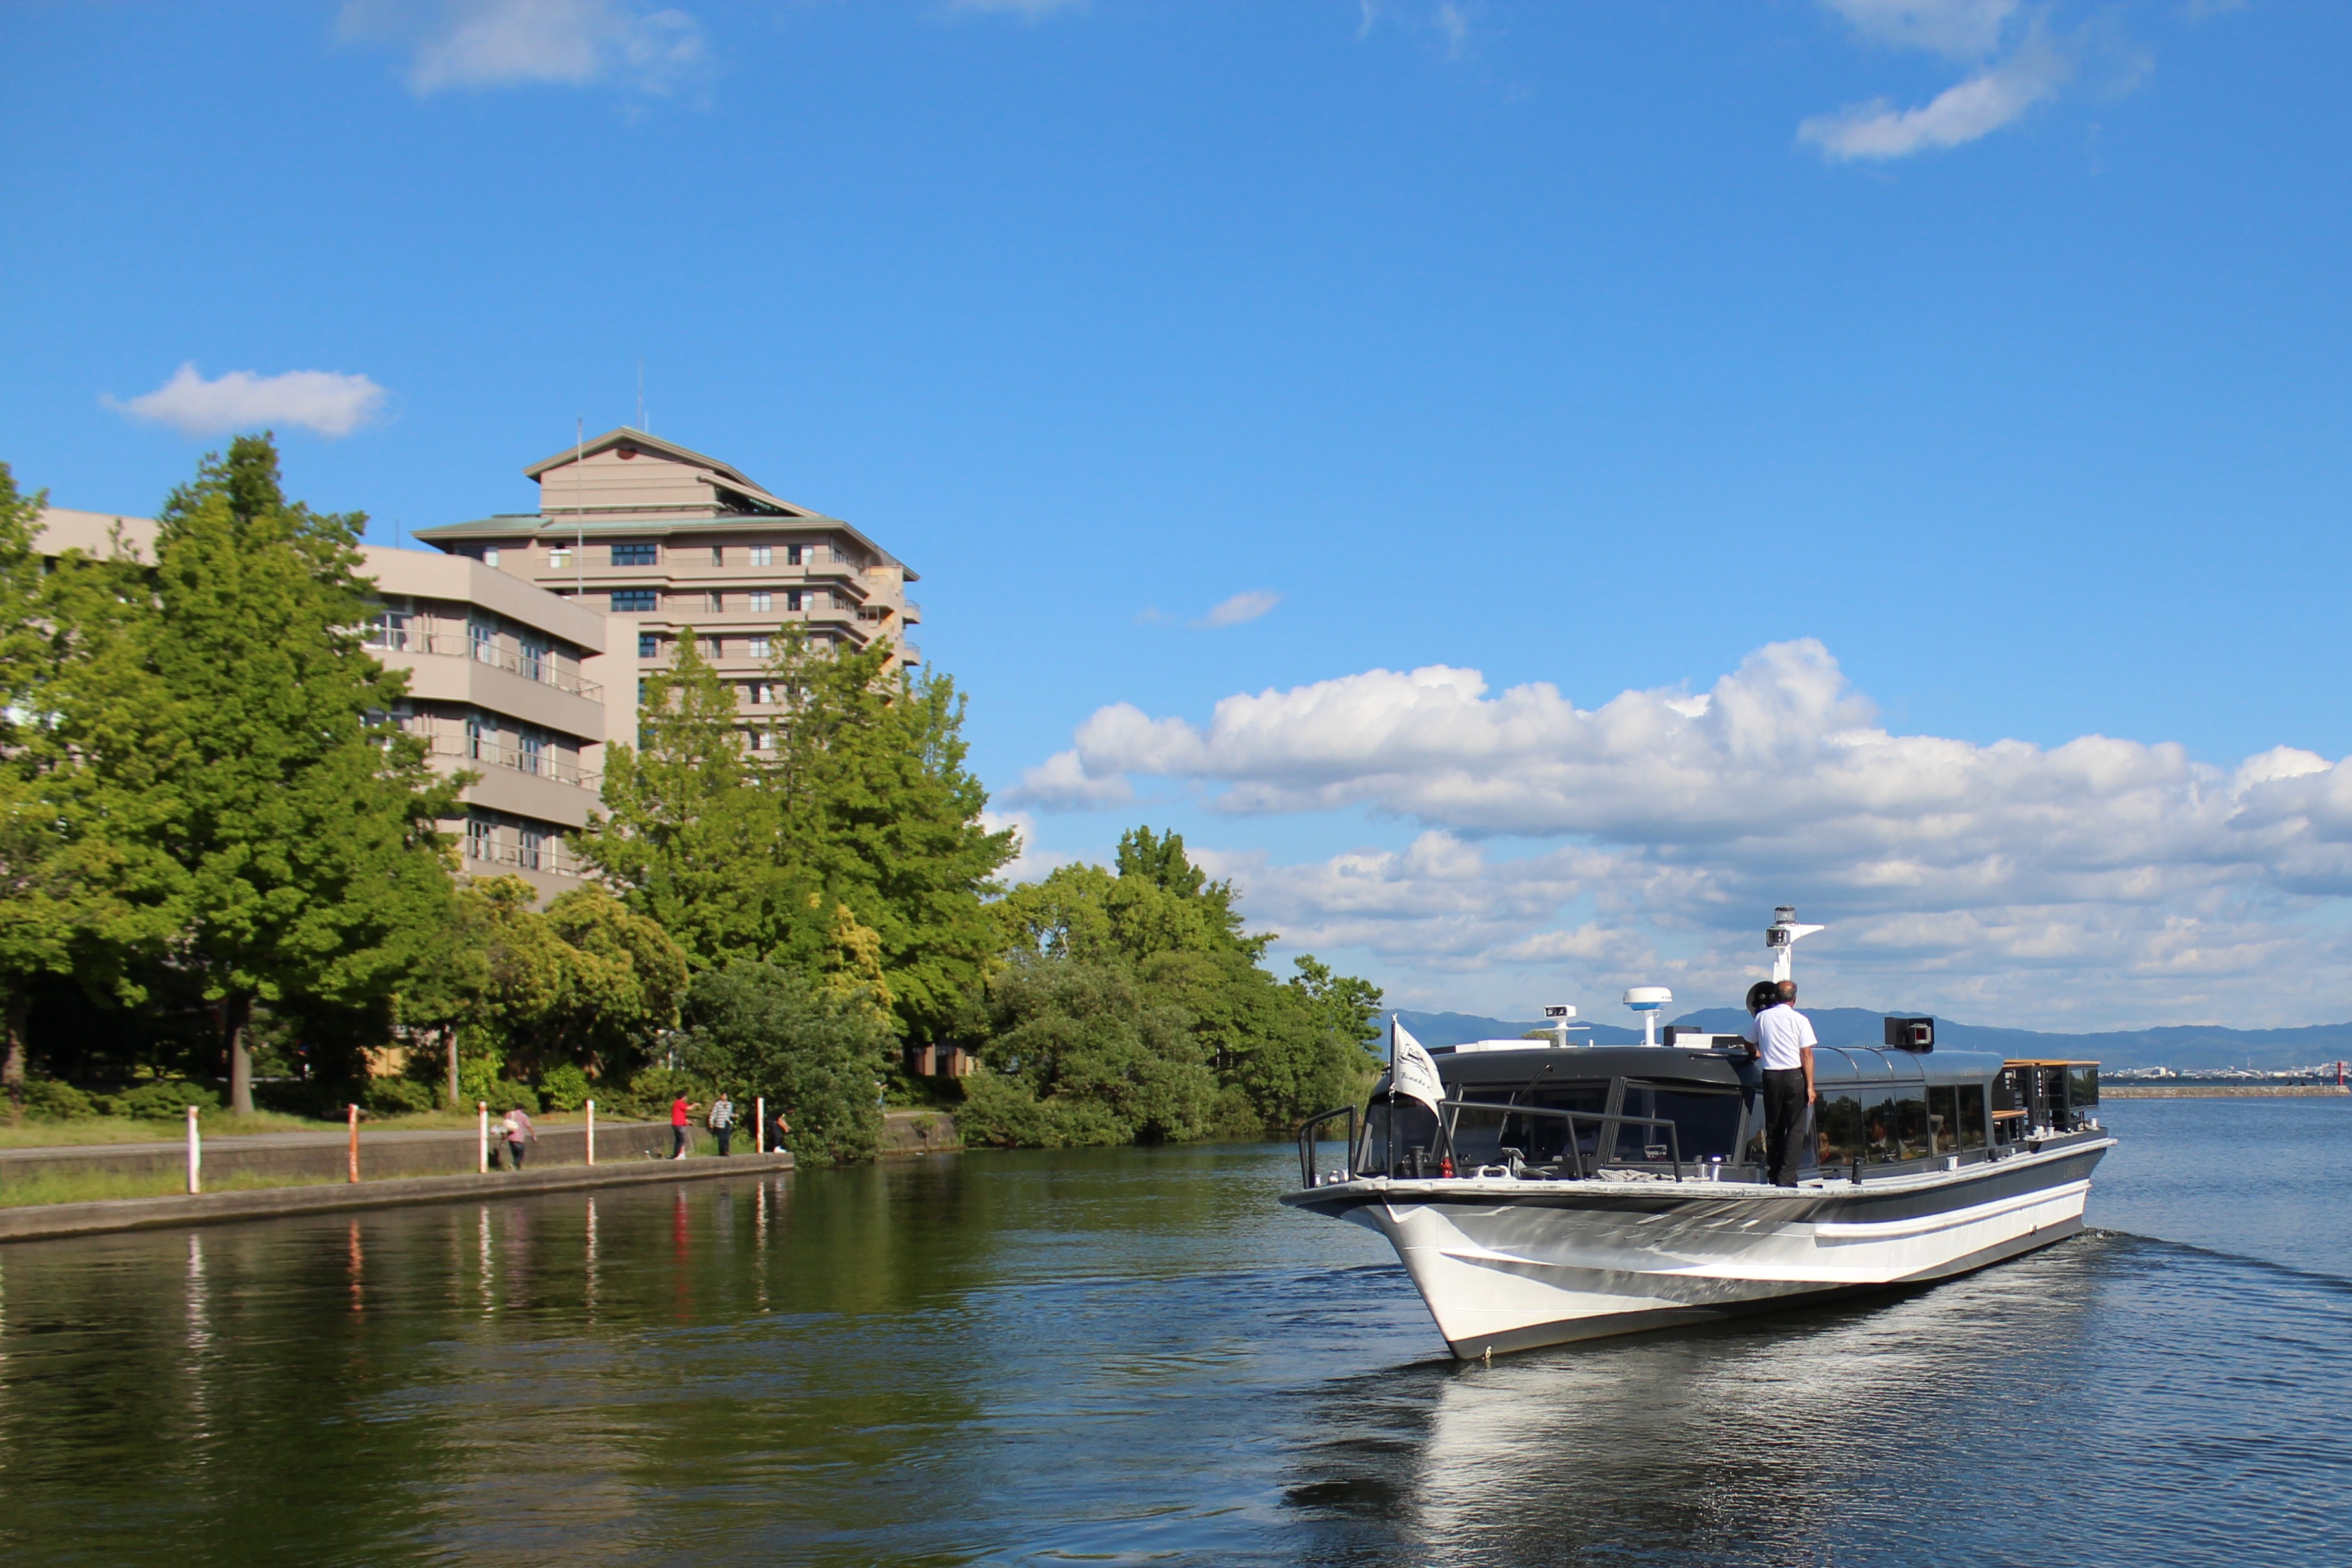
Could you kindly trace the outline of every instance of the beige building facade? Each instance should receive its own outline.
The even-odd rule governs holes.
[[[579,884],[583,871],[570,841],[598,802],[605,739],[634,734],[635,664],[632,649],[608,645],[628,631],[597,612],[478,561],[433,551],[362,547],[362,574],[373,581],[380,607],[363,634],[378,660],[409,674],[409,697],[394,715],[403,728],[425,739],[433,766],[445,774],[466,770],[478,777],[462,791],[466,815],[442,824],[457,840],[466,871],[478,874],[519,873],[548,898]],[[106,555],[116,538],[138,559],[152,560],[156,525],[150,519],[50,508],[44,512],[38,543],[51,556],[74,549]]]
[[[906,635],[921,612],[906,592],[918,575],[849,523],[781,499],[726,464],[635,429],[622,426],[526,468],[541,488],[540,510],[415,530],[417,539],[611,617],[614,624],[614,664],[636,664],[632,680],[669,664],[680,636],[694,635],[706,657],[734,689],[753,747],[768,746],[772,735],[761,721],[780,713],[771,672],[788,629],[797,629],[816,648],[863,649],[887,638],[899,664],[917,664],[922,655]]]

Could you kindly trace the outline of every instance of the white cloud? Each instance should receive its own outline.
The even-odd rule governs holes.
[[[419,93],[532,83],[583,85],[614,79],[646,92],[667,93],[703,64],[706,51],[699,22],[680,9],[640,9],[616,0],[348,0],[342,13],[342,27],[348,35],[399,40],[412,50],[409,83]]]
[[[1927,49],[1958,59],[1979,59],[1997,49],[2004,24],[2018,8],[2018,0],[1822,0],[1822,4],[1843,18],[1860,35],[1894,47]]]
[[[1001,812],[982,810],[980,819],[983,831],[992,833],[1011,828],[1016,833],[1016,856],[997,873],[1007,885],[1041,880],[1057,867],[1071,862],[1072,857],[1036,848],[1037,839],[1034,816],[1024,811]]]
[[[2073,73],[2073,62],[2045,40],[2035,37],[1998,63],[1944,90],[1924,107],[1898,110],[1883,99],[1804,120],[1799,139],[1818,145],[1832,159],[1885,161],[1973,141],[2017,120],[2037,103],[2053,99]]]
[[[2194,762],[2180,747],[2088,736],[2054,747],[1890,734],[1817,642],[1763,648],[1706,691],[1633,690],[1588,711],[1541,682],[1491,694],[1478,671],[1439,666],[1358,675],[1223,699],[1204,727],[1116,704],[1080,725],[1071,747],[1030,773],[1038,805],[1121,801],[1138,777],[1194,781],[1232,814],[1358,810],[1422,824],[1407,851],[1364,850],[1302,867],[1232,855],[1215,863],[1243,886],[1251,915],[1300,946],[1382,954],[1407,986],[1443,992],[1436,976],[1578,972],[1625,985],[1647,977],[1734,994],[1762,952],[1754,933],[1773,904],[1791,901],[1833,922],[1839,936],[1807,954],[1881,1005],[1934,1005],[1981,1021],[2030,1022],[2041,1010],[2114,1022],[2187,1021],[2232,1009],[2235,1021],[2313,1021],[2352,987],[2352,763],[2280,747],[2227,771]],[[1486,838],[1552,839],[1559,847],[1521,858],[1492,859]]]
[[[1268,613],[1280,601],[1280,594],[1264,591],[1246,591],[1233,595],[1212,608],[1200,624],[1208,628],[1223,628],[1254,621]]]
[[[264,426],[300,426],[334,439],[344,436],[378,417],[389,394],[367,376],[313,371],[290,371],[270,377],[237,371],[207,382],[189,361],[159,389],[122,402],[102,397],[104,405],[200,438]]]
[[[2106,88],[2111,97],[2128,91],[2146,69],[2146,53],[2129,45],[2110,19],[2092,23],[2063,41],[2046,27],[2047,5],[2028,12],[2012,0],[1820,0],[1866,41],[1924,51],[1974,66],[1969,74],[1921,106],[1906,110],[1881,98],[1803,120],[1798,136],[1836,161],[1887,161],[1972,142],[2018,120],[2036,105],[2053,99],[2074,78],[2082,56],[2112,53],[2121,57]]]

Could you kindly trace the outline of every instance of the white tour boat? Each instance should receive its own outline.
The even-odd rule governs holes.
[[[1370,1227],[1391,1242],[1455,1356],[1466,1358],[1941,1280],[2017,1256],[2078,1233],[2093,1169],[2114,1141],[2096,1122],[2097,1064],[1935,1051],[1931,1019],[1887,1019],[1884,1044],[1816,1049],[1818,1103],[1805,1126],[1797,1186],[1770,1186],[1761,1165],[1759,1076],[1738,1038],[1666,1030],[1664,1043],[1621,1047],[1570,1046],[1564,1021],[1545,1039],[1486,1041],[1426,1053],[1393,1021],[1391,1065],[1363,1112],[1345,1106],[1310,1121],[1299,1134],[1303,1186],[1281,1202]],[[1782,980],[1794,940],[1809,933],[1785,907],[1766,935]],[[1348,1154],[1339,1170],[1318,1169],[1318,1145],[1345,1119]],[[1626,993],[1654,1030],[1662,988]]]

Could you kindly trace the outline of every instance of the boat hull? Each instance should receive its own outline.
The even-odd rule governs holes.
[[[2049,1245],[2080,1231],[2091,1171],[2113,1140],[2101,1137],[1998,1162],[1853,1185],[1841,1179],[1790,1189],[1734,1183],[1369,1179],[1296,1192],[1283,1201],[1366,1225],[1391,1241],[1454,1354],[1462,1358],[1714,1319],[1948,1278]]]

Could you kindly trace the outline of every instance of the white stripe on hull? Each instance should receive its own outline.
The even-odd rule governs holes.
[[[1450,1345],[1460,1355],[1633,1331],[1831,1291],[1936,1279],[2047,1244],[2079,1231],[2089,1182],[2078,1178],[1968,1205],[1963,1183],[1945,1178],[1871,1186],[1872,1197],[1948,1188],[1963,1207],[1887,1220],[1780,1218],[1777,1211],[1796,1208],[1812,1215],[1853,1211],[1853,1193],[1842,1186],[1791,1193],[1726,1184],[1664,1208],[1624,1199],[1658,1197],[1658,1188],[1583,1183],[1445,1182],[1448,1202],[1416,1201],[1429,1185],[1346,1210],[1346,1218],[1379,1231],[1391,1242]]]

